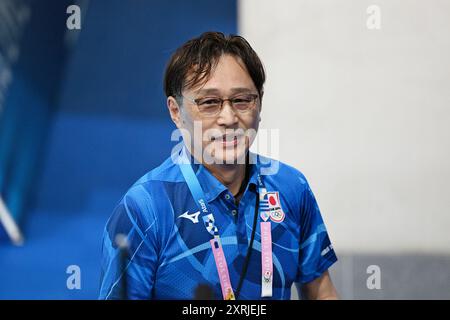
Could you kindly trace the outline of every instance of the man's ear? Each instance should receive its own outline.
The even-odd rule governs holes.
[[[261,117],[262,105],[262,101],[264,93],[264,91],[261,91],[260,96],[259,110],[258,117],[259,122],[261,121]]]
[[[181,111],[177,101],[174,97],[170,96],[167,99],[167,106],[172,120],[179,129],[183,127],[182,124]]]

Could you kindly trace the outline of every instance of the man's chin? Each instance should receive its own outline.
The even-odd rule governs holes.
[[[227,165],[245,164],[247,151],[246,149],[237,149],[231,150],[227,149],[222,152],[216,153],[210,156],[210,161],[207,161],[207,163],[212,164],[223,164]]]

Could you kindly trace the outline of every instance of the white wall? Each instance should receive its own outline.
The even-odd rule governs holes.
[[[400,0],[373,1],[339,0],[315,0],[305,1],[241,0],[239,4],[239,32],[247,38],[264,62],[268,76],[263,104],[262,128],[280,128],[280,159],[300,169],[307,177],[317,198],[333,242],[339,252],[385,252],[450,253],[450,150],[450,1]],[[381,30],[369,30],[366,25],[368,5],[377,4],[381,10]]]

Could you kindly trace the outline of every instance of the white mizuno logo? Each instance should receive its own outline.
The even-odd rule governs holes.
[[[199,222],[198,217],[200,213],[200,211],[194,212],[196,213],[188,214],[188,211],[184,212],[186,213],[181,214],[178,218],[186,218],[192,221],[194,224]]]

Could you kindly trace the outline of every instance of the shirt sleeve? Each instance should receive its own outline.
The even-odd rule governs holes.
[[[151,299],[158,257],[158,244],[156,234],[157,223],[150,206],[150,196],[141,192],[129,191],[115,208],[105,227],[103,235],[100,288],[99,299]],[[121,253],[116,242],[117,235],[125,236],[128,244],[125,256]]]
[[[299,263],[299,268],[296,281],[298,283],[307,283],[321,276],[331,265],[337,261],[337,257],[332,246],[315,197],[308,184],[306,182],[306,187],[301,194],[300,207],[300,224]]]

